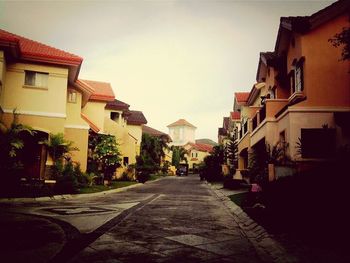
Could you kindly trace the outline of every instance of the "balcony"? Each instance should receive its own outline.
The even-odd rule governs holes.
[[[257,128],[258,124],[258,113],[256,113],[252,119],[252,129],[253,131]]]
[[[275,115],[283,108],[288,104],[288,100],[286,99],[267,99],[264,104],[257,112],[252,119],[252,127],[253,133],[266,119],[271,120],[275,119]]]

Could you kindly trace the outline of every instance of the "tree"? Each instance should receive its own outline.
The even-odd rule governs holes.
[[[331,42],[334,47],[344,46],[343,47],[342,52],[341,57],[342,55],[342,59],[340,60],[349,60],[350,58],[350,27],[344,27],[342,31],[339,33],[335,34],[333,38],[332,38],[327,41]]]
[[[237,167],[238,155],[238,145],[234,138],[232,137],[230,137],[225,150],[226,150],[226,157],[228,161],[228,163],[236,169],[239,167]]]
[[[72,146],[74,142],[65,139],[63,133],[60,133],[56,134],[50,134],[50,138],[47,140],[45,140],[41,143],[44,143],[47,147],[47,149],[49,153],[52,158],[54,163],[60,160],[67,154],[71,151],[76,150],[78,150],[78,148]]]
[[[172,156],[172,165],[176,167],[177,168],[181,162],[181,161],[185,161],[187,164],[187,160],[186,156],[187,152],[183,147],[177,146],[172,146],[171,149],[173,153]]]
[[[119,150],[118,145],[116,141],[115,136],[111,135],[106,135],[102,134],[98,136],[96,145],[93,151],[93,160],[100,164],[104,174],[104,178],[110,180],[112,177],[115,170],[120,164],[121,158],[121,154]]]
[[[24,146],[24,142],[19,135],[23,132],[27,132],[31,135],[34,135],[35,131],[29,126],[18,123],[18,113],[16,113],[16,110],[13,110],[13,118],[11,123],[8,127],[3,119],[3,114],[1,114],[0,123],[0,168],[1,174],[10,176],[12,172],[22,165],[21,161],[16,158],[19,150],[21,150]]]
[[[209,181],[221,181],[223,176],[222,175],[222,170],[221,165],[223,164],[224,160],[224,149],[222,145],[218,145],[220,146],[214,146],[213,149],[212,153],[204,158],[204,165],[202,165],[201,169],[201,173],[202,173],[204,178]]]

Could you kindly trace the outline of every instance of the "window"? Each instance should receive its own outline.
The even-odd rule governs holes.
[[[280,137],[279,135],[280,142],[284,142],[283,143],[286,141],[285,136],[285,131],[284,129],[281,133],[280,131]]]
[[[110,119],[117,122],[119,118],[119,113],[117,112],[111,112],[110,115]]]
[[[297,92],[301,92],[303,89],[303,83],[302,79],[303,71],[302,65],[298,66],[296,66],[295,71],[295,91]]]
[[[129,158],[127,157],[123,157],[123,162],[124,166],[127,166],[129,163]]]
[[[25,71],[25,83],[23,83],[27,86],[39,87],[46,88],[48,87],[48,73],[44,73],[32,71]]]
[[[298,62],[296,59],[293,61],[294,71],[293,69],[290,73],[290,81],[292,92],[292,93],[299,92],[303,91],[304,87],[304,79],[303,81],[304,75],[302,74],[304,74],[303,70],[304,58],[301,58]]]
[[[328,158],[334,156],[336,149],[336,133],[335,129],[327,128],[318,128],[320,129],[314,128],[316,129],[301,129],[301,154],[302,158]]]
[[[276,86],[272,87],[270,86],[268,94],[270,99],[276,99],[277,98],[276,95]]]
[[[76,103],[77,101],[77,95],[76,91],[72,90],[68,90],[68,102],[71,103]]]

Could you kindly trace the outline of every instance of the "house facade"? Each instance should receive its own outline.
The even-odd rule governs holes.
[[[205,157],[209,155],[212,151],[213,149],[213,145],[204,144],[198,143],[187,143],[184,147],[187,152],[186,156],[187,162],[189,166],[189,169],[195,169],[197,168],[199,164],[203,162]]]
[[[196,127],[184,119],[179,119],[179,120],[167,126],[169,130],[169,134],[171,138],[172,142],[171,145],[178,146],[183,146],[189,142],[194,143],[195,143],[195,133]]]
[[[19,122],[30,126],[36,131],[34,136],[22,135],[26,145],[21,153],[24,157],[24,164],[25,176],[35,178],[45,178],[47,167],[53,163],[44,146],[39,142],[50,138],[50,134],[62,133],[69,137],[76,136],[80,139],[74,140],[74,144],[79,150],[73,154],[73,161],[80,162],[82,170],[86,169],[87,143],[89,125],[80,117],[80,109],[92,91],[87,87],[79,85],[77,80],[82,61],[80,57],[8,32],[0,29],[0,105],[3,112],[3,121],[9,124],[13,119],[12,113],[15,109],[19,116]],[[70,96],[74,91],[74,97]]]
[[[12,122],[14,109],[18,115],[18,122],[30,126],[36,131],[34,137],[27,134],[20,135],[24,141],[24,147],[20,153],[23,160],[25,177],[44,179],[49,176],[48,169],[53,163],[51,157],[42,141],[49,139],[52,134],[62,133],[66,139],[73,142],[73,146],[80,150],[70,152],[73,161],[80,164],[81,171],[87,170],[89,131],[96,133],[114,135],[119,143],[123,161],[122,168],[136,161],[136,157],[140,152],[140,148],[142,136],[142,125],[148,123],[141,111],[130,111],[128,104],[116,100],[112,87],[109,83],[89,80],[80,80],[78,76],[83,59],[75,55],[5,31],[0,29],[0,99],[1,119],[8,125]]]
[[[257,82],[253,87],[245,104],[241,109],[241,127],[239,131],[238,142],[239,161],[238,165],[239,171],[247,169],[249,165],[249,154],[260,147],[282,147],[286,158],[297,163],[298,169],[303,169],[320,161],[332,158],[340,148],[350,144],[349,126],[350,110],[350,65],[349,60],[341,60],[341,47],[335,48],[329,40],[337,33],[350,26],[349,19],[349,1],[339,1],[310,16],[304,17],[282,17],[280,23],[274,51],[260,53],[256,78]],[[272,180],[282,175],[272,173],[268,179]]]

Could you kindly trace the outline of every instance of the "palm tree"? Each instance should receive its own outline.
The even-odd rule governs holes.
[[[50,134],[50,139],[46,140],[45,139],[42,143],[46,145],[49,153],[52,158],[54,163],[59,160],[63,158],[69,152],[74,150],[78,150],[77,148],[72,146],[73,142],[65,139],[63,133],[60,133],[56,134]]]
[[[35,131],[29,126],[18,123],[18,114],[15,109],[13,112],[13,118],[11,124],[8,126],[3,118],[5,116],[1,112],[0,121],[0,168],[1,174],[10,176],[11,172],[22,165],[21,161],[16,158],[19,150],[21,150],[24,146],[24,142],[21,138],[20,134],[27,131],[30,135],[34,135]]]
[[[174,167],[178,167],[178,166],[181,161],[185,161],[187,164],[187,160],[186,156],[187,152],[185,148],[178,146],[171,146],[171,149],[173,153],[172,156],[172,165],[176,166]]]

